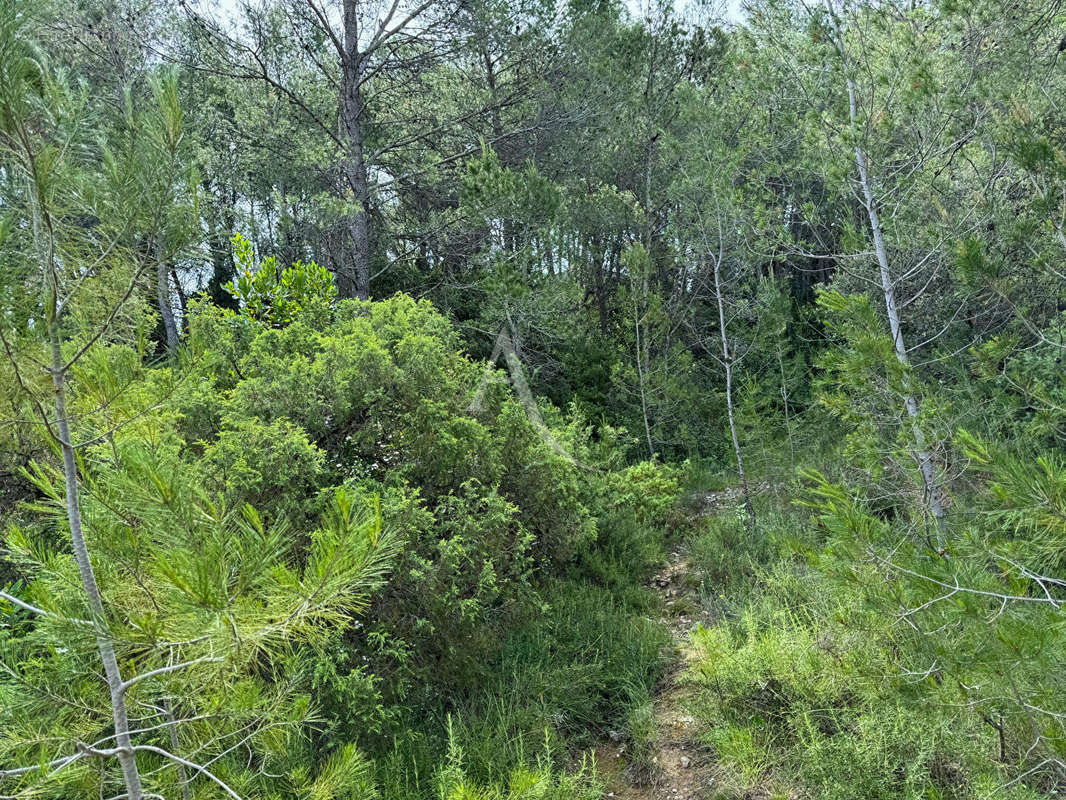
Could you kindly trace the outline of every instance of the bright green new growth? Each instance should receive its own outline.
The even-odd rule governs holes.
[[[282,520],[267,524],[250,505],[231,511],[214,504],[194,482],[195,473],[175,454],[173,444],[122,436],[100,458],[111,465],[103,482],[90,467],[83,473],[86,533],[108,609],[107,629],[126,672],[126,701],[137,710],[134,739],[147,789],[160,793],[176,790],[190,774],[152,748],[194,757],[241,796],[278,796],[279,784],[262,778],[262,772],[286,774],[289,789],[324,797],[340,797],[359,776],[351,771],[362,756],[349,748],[315,774],[303,769],[307,735],[320,716],[293,645],[316,647],[360,612],[384,581],[400,541],[382,530],[379,509],[354,503],[342,489],[330,500],[319,527],[308,532],[310,547],[297,549],[298,536]],[[50,546],[48,534],[15,528],[6,537],[9,555],[29,579],[21,594],[45,612],[25,634],[5,641],[5,663],[11,670],[2,690],[5,723],[0,745],[4,765],[53,763],[29,770],[9,788],[31,787],[57,797],[99,781],[99,767],[88,748],[105,749],[112,745],[99,731],[108,702],[93,674],[94,648],[83,602],[72,588],[77,576],[71,559]],[[61,475],[35,464],[27,475],[45,498],[36,508],[61,520],[65,514]],[[40,741],[44,729],[60,734]],[[232,756],[235,743],[241,742],[240,757]]]
[[[237,277],[223,287],[238,303],[242,313],[249,317],[277,327],[291,323],[301,314],[308,319],[328,317],[336,301],[337,290],[330,272],[313,261],[306,264],[298,259],[290,267],[279,269],[276,257],[272,255],[264,259],[260,265],[255,265],[251,242],[239,233],[235,233],[231,239],[235,256]]]

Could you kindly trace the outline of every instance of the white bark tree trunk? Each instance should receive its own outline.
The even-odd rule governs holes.
[[[744,467],[743,457],[736,426],[732,387],[732,377],[733,357],[729,345],[725,313],[725,304],[720,271],[721,271],[722,252],[720,248],[718,257],[714,258],[713,276],[720,327],[721,359],[724,367],[728,422],[740,481],[744,497],[744,502],[751,528],[755,528],[757,522]]]
[[[851,131],[855,138],[854,152],[857,171],[880,272],[880,281],[892,338],[897,359],[904,370],[905,385],[903,399],[905,410],[910,421],[915,448],[914,453],[923,480],[927,507],[937,526],[937,542],[942,545],[941,537],[945,520],[945,511],[940,496],[940,487],[936,468],[919,425],[920,408],[918,399],[909,386],[909,360],[902,332],[901,320],[881,222],[872,184],[867,157],[858,135],[858,115],[855,82],[849,72],[850,66],[845,49],[842,32],[837,30],[837,41],[846,76],[849,106],[849,120]],[[832,9],[827,1],[827,7],[832,15]]]
[[[779,341],[776,352],[781,379],[781,395],[783,400],[784,408],[785,423],[790,449],[790,466],[794,471],[795,465],[795,450],[789,404],[789,397],[786,373],[783,361],[781,346]]]
[[[636,296],[633,300],[636,361],[638,376],[638,385],[641,402],[643,422],[650,459],[656,455],[650,430],[649,414],[648,410],[645,371],[643,363],[644,358],[638,307]]]
[[[143,790],[129,731],[129,722],[125,699],[125,688],[107,622],[101,594],[95,577],[83,531],[80,505],[79,484],[74,448],[71,439],[65,392],[66,369],[62,353],[58,316],[58,288],[53,264],[49,263],[46,268],[51,278],[48,327],[57,433],[62,454],[65,489],[65,502],[74,555],[83,587],[87,597],[111,703],[117,756],[122,771],[128,800],[143,800]]]

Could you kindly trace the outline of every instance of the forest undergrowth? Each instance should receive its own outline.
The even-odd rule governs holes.
[[[1066,795],[1066,5],[1060,0],[746,0],[741,3],[597,0],[0,0],[0,800],[598,800],[606,796],[679,800],[1030,800]]]
[[[630,709],[624,727],[603,737],[593,751],[606,796],[626,800],[735,800],[819,798],[1032,798],[1045,796],[1049,786],[1018,779],[1011,757],[1009,717],[991,717],[981,704],[982,686],[967,687],[961,675],[935,669],[920,672],[911,665],[937,649],[905,624],[909,608],[889,617],[878,591],[844,572],[827,542],[827,529],[801,500],[812,488],[794,480],[790,485],[762,486],[757,496],[758,536],[753,536],[739,489],[689,492],[684,504],[694,525],[685,538],[670,544],[671,552],[647,585],[659,595],[660,624],[671,632],[671,665],[663,672],[652,697]]]

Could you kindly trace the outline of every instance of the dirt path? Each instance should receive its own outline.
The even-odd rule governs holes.
[[[678,553],[673,553],[668,564],[650,583],[665,596],[663,622],[672,630],[678,654],[669,672],[664,678],[653,701],[652,712],[657,737],[650,743],[651,755],[636,762],[629,757],[634,743],[627,740],[605,742],[596,748],[596,762],[607,788],[606,797],[615,800],[702,800],[712,787],[714,771],[710,756],[695,739],[695,722],[687,710],[688,691],[682,679],[688,665],[690,653],[689,632],[699,621],[694,587],[688,585],[690,573],[685,559]]]
[[[615,800],[703,800],[713,794],[716,772],[713,754],[699,743],[695,721],[689,710],[691,690],[683,679],[693,657],[690,635],[698,624],[708,625],[714,623],[702,606],[697,579],[681,551],[672,552],[665,567],[650,580],[650,586],[664,597],[662,623],[672,631],[677,655],[670,670],[661,682],[653,702],[652,712],[656,734],[650,745],[651,756],[634,760],[631,755],[634,744],[618,735],[594,748],[597,767],[607,787],[605,797]],[[738,489],[701,493],[689,499],[696,516],[708,516],[722,508],[736,506],[743,499]]]

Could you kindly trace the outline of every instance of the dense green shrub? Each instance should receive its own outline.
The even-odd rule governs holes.
[[[204,483],[231,505],[254,499],[268,517],[306,518],[319,512],[330,487],[343,486],[362,498],[379,497],[383,524],[405,542],[398,561],[362,624],[339,632],[312,662],[318,701],[327,713],[322,741],[341,743],[357,738],[380,753],[412,721],[451,704],[477,704],[486,684],[518,680],[516,700],[527,735],[549,724],[572,730],[610,711],[619,714],[629,685],[650,686],[664,638],[631,616],[649,602],[633,587],[661,555],[661,532],[668,524],[679,493],[676,470],[651,463],[618,471],[617,432],[603,427],[595,437],[581,418],[543,405],[540,411],[555,441],[547,441],[500,373],[463,356],[453,327],[429,304],[398,295],[382,302],[343,302],[330,314],[296,312],[284,323],[204,306],[190,320],[199,372],[175,394],[185,455],[202,472]],[[545,590],[546,577],[571,569],[579,582]],[[494,718],[487,707],[463,725]],[[588,576],[608,587],[595,590],[580,583]],[[564,687],[571,697],[543,700]]]
[[[109,342],[90,350],[72,380],[71,402],[86,449],[85,508],[109,520],[111,535],[92,542],[104,561],[99,573],[109,592],[124,572],[144,576],[137,554],[162,546],[169,553],[149,566],[213,616],[217,636],[237,642],[249,678],[240,685],[266,698],[294,696],[293,727],[299,743],[265,737],[262,758],[292,775],[280,792],[369,796],[378,788],[389,800],[436,793],[445,798],[594,798],[599,792],[591,766],[568,776],[563,756],[603,726],[634,724],[660,677],[669,636],[649,615],[657,601],[639,585],[661,557],[680,491],[677,469],[652,462],[624,467],[620,432],[605,425],[595,430],[573,409],[563,412],[543,402],[535,414],[514,395],[503,373],[465,357],[452,325],[428,303],[405,297],[338,304],[300,264],[280,273],[272,260],[253,274],[248,247],[241,247],[248,271],[237,311],[194,302],[189,314],[189,346],[168,363],[151,364],[135,349]],[[260,654],[282,614],[270,604],[273,589],[310,587],[312,573],[331,583],[330,559],[342,564],[360,551],[323,553],[339,503],[349,509],[369,509],[373,536],[389,542],[389,570],[378,573],[372,593],[334,611],[298,646]],[[251,627],[230,631],[231,606],[252,595],[232,563],[251,558],[259,600],[239,608],[268,630],[241,647]],[[108,598],[124,625],[155,627],[135,587]],[[11,549],[63,547],[52,526],[35,522],[26,537],[13,536]],[[239,536],[220,535],[241,509],[256,508],[242,532],[263,531],[263,559]],[[205,703],[231,690],[204,670]],[[33,580],[29,556],[11,557],[18,578]],[[44,627],[18,642],[33,654]],[[269,564],[282,587],[271,587],[260,562]],[[141,521],[151,503],[157,506],[155,522]],[[64,661],[54,652],[42,661],[59,668]],[[25,621],[0,632],[22,636]]]

